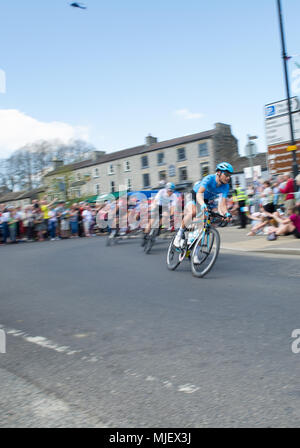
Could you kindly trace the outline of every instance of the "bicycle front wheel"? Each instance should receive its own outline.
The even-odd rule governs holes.
[[[181,261],[180,262],[180,257],[181,253],[174,245],[174,241],[176,237],[176,235],[175,235],[170,242],[167,254],[167,266],[169,270],[175,270],[179,265]]]
[[[191,268],[193,275],[200,278],[205,276],[211,269],[216,261],[217,257],[219,253],[220,245],[220,237],[218,232],[215,228],[211,227],[201,234],[196,243],[192,252],[191,259]]]

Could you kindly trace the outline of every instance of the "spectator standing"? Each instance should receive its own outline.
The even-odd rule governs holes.
[[[273,201],[273,190],[272,190],[270,181],[264,181],[263,185],[264,189],[262,193],[260,194],[261,198],[261,203],[265,211],[269,213],[273,213],[275,211]]]
[[[50,236],[51,241],[53,241],[57,239],[56,231],[57,225],[57,221],[56,210],[54,205],[52,205],[51,207],[50,205],[50,210],[48,212],[49,217],[48,220],[48,229]]]
[[[83,219],[82,212],[83,214],[84,208],[84,202],[80,202],[78,208],[78,231],[79,237],[83,237],[84,236]]]
[[[40,207],[43,213],[43,217],[44,221],[45,231],[44,235],[45,239],[48,237],[48,231],[49,227],[48,225],[49,215],[49,211],[51,207],[57,200],[58,199],[54,199],[52,202],[48,203],[47,198],[47,196],[45,196],[40,202]]]
[[[57,220],[57,226],[56,233],[58,237],[61,237],[61,223],[62,215],[65,209],[65,201],[59,201],[58,204],[57,208],[55,209]]]
[[[282,175],[278,175],[275,181],[274,180],[273,188],[274,200],[273,200],[275,208],[283,208],[284,206],[284,199],[285,195],[280,192],[280,188],[284,188],[285,185],[284,180]]]
[[[297,191],[295,192],[295,196],[296,206],[300,206],[300,174],[298,174],[295,179]]]
[[[237,182],[236,185],[233,196],[233,201],[237,204],[240,223],[239,229],[243,229],[246,228],[247,222],[247,209],[246,205],[248,198],[246,193],[240,186],[239,182]]]
[[[85,206],[83,211],[82,214],[83,221],[84,233],[86,237],[90,237],[90,228],[92,221],[92,214],[89,207],[87,206]]]
[[[27,241],[34,241],[34,227],[35,225],[34,220],[33,207],[30,205],[25,208],[24,215],[23,223],[24,227],[24,234],[26,235]]]
[[[12,209],[10,215],[10,216],[8,223],[9,229],[9,234],[10,242],[13,244],[17,243],[17,224],[18,222],[17,211],[16,209]]]
[[[69,213],[69,208],[68,210],[65,206],[64,208],[61,212],[60,230],[60,234],[61,238],[66,239],[64,238],[69,238],[70,234],[70,230]]]
[[[45,230],[44,215],[42,211],[37,203],[35,203],[34,206],[34,218],[35,232],[37,233],[37,237],[38,241],[42,241],[44,240],[43,235],[44,237]]]
[[[1,218],[2,222],[2,233],[3,243],[6,244],[7,240],[7,239],[9,236],[9,228],[8,223],[10,219],[10,212],[8,208],[4,208]]]
[[[71,234],[71,238],[78,237],[78,213],[77,204],[73,204],[71,207],[70,214],[70,220]]]
[[[285,186],[280,188],[280,192],[286,195],[284,203],[285,209],[286,210],[287,210],[294,207],[295,205],[295,195],[294,197],[295,191],[295,183],[291,173],[287,172],[283,176],[284,181],[286,182]]]

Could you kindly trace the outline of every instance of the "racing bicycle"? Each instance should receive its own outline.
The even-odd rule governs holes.
[[[150,230],[149,235],[147,235],[146,239],[142,244],[145,253],[148,254],[150,253],[152,248],[155,243],[157,237],[162,233],[167,233],[172,232],[175,230],[174,225],[174,217],[173,214],[170,218],[170,224],[168,228],[163,227],[162,224],[158,225],[158,223]]]
[[[202,213],[198,214],[190,227],[185,232],[180,249],[174,246],[175,235],[170,243],[167,254],[167,268],[174,271],[184,259],[190,259],[192,274],[195,276],[200,278],[205,276],[212,268],[215,263],[219,253],[220,245],[220,236],[218,231],[215,227],[217,224],[222,227],[227,226],[226,217],[215,212],[208,208],[203,217]]]

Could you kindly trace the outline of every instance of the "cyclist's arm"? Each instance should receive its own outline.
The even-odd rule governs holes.
[[[229,221],[231,218],[231,213],[228,211],[226,197],[221,197],[219,203],[219,213],[227,217],[225,218]]]
[[[201,206],[205,204],[204,197],[205,187],[201,186],[200,187],[196,195],[197,202],[201,205],[199,206]]]
[[[226,202],[226,198],[222,197],[221,196],[219,203],[219,210],[222,215],[226,215],[224,214],[228,213],[228,211]]]

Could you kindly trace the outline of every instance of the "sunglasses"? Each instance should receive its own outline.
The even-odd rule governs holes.
[[[225,171],[221,172],[226,176],[224,177],[230,178],[231,177],[231,173],[230,173],[226,171],[224,172]]]

